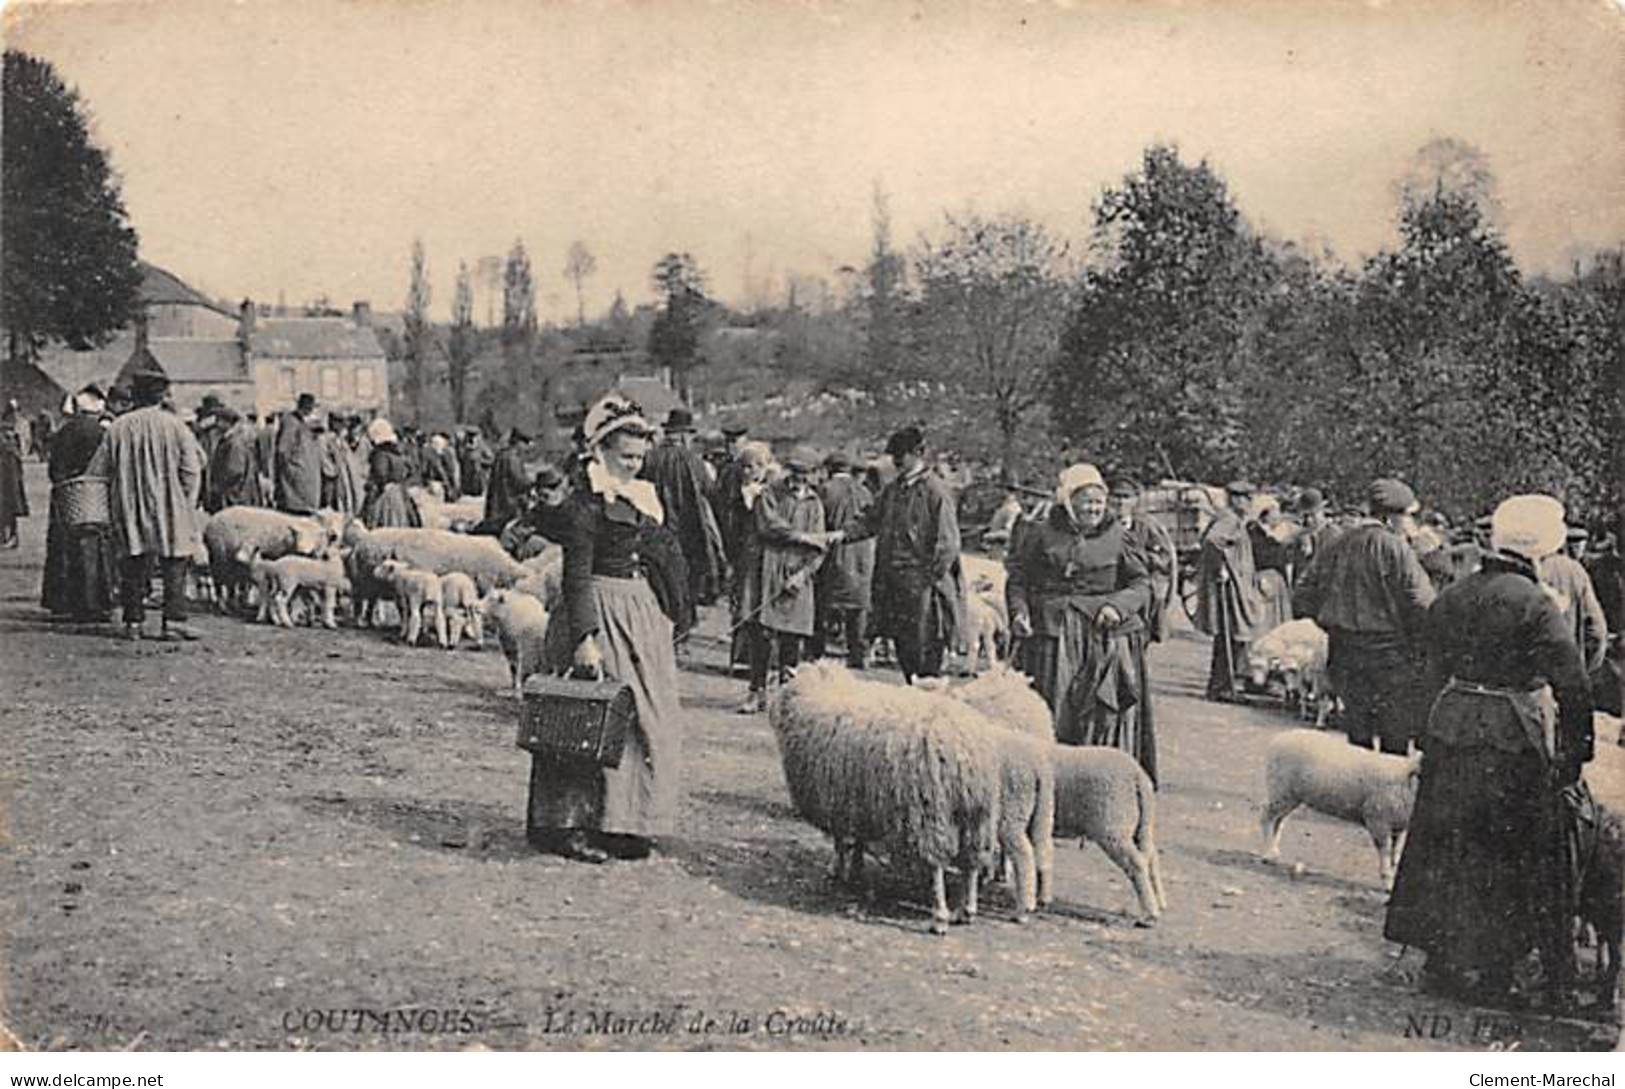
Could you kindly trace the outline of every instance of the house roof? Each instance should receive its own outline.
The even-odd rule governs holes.
[[[270,358],[310,359],[315,358],[380,358],[385,355],[372,328],[357,325],[348,318],[301,318],[262,318],[253,330],[251,344],[254,355]]]
[[[173,382],[208,382],[212,383],[251,382],[252,377],[244,365],[240,346],[236,340],[208,340],[188,338],[154,338],[148,342],[150,350],[160,366]]]
[[[168,271],[142,260],[138,264],[142,274],[142,280],[139,290],[143,302],[149,305],[158,304],[174,304],[197,305],[232,317],[236,316],[218,306],[211,300],[185,283]]]

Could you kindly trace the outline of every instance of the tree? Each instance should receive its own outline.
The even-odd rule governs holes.
[[[421,239],[414,239],[411,252],[409,285],[403,315],[405,337],[404,360],[406,370],[404,395],[411,409],[414,424],[421,422],[424,381],[432,336],[428,313],[432,294],[427,275],[425,250]]]
[[[871,214],[872,240],[869,260],[863,271],[862,306],[865,330],[865,349],[861,376],[856,376],[864,387],[874,390],[901,379],[904,347],[902,325],[907,266],[902,256],[893,249],[891,239],[891,215],[888,197],[877,180],[873,186]]]
[[[669,369],[677,396],[687,404],[690,396],[692,370],[702,361],[699,351],[700,336],[706,319],[713,306],[706,294],[705,277],[693,257],[686,253],[669,253],[657,262],[651,276],[653,286],[663,299],[663,304],[650,330],[648,351],[656,365]]]
[[[1242,220],[1221,178],[1206,164],[1186,165],[1173,147],[1158,144],[1145,150],[1140,171],[1104,193],[1095,206],[1095,242],[1101,263],[1084,277],[1065,330],[1053,374],[1052,409],[1057,429],[1094,456],[1129,472],[1218,479],[1248,468],[1243,372],[1251,323],[1275,273],[1267,251]]]
[[[581,240],[573,241],[569,249],[564,274],[574,285],[578,302],[578,327],[585,327],[583,284],[596,270],[596,260]]]
[[[531,264],[522,239],[517,239],[507,257],[504,274],[502,341],[506,382],[516,405],[524,403],[525,382],[533,360],[537,328],[535,288]],[[549,390],[544,373],[540,408],[545,409]]]
[[[77,348],[99,345],[140,316],[138,245],[105,153],[91,142],[87,121],[77,93],[64,85],[50,64],[22,52],[6,50],[3,67],[3,181],[0,185],[0,234],[4,239],[0,276],[0,323],[5,329],[11,362],[31,361],[53,337]]]
[[[1063,277],[1067,248],[1030,219],[1009,215],[988,220],[974,214],[961,219],[948,215],[944,237],[923,249],[915,261],[920,298],[916,312],[918,345],[938,377],[962,397],[970,419],[992,420],[999,436],[997,456],[1004,480],[1015,480],[1018,439],[1041,429],[1033,411],[1042,404],[1065,310],[1066,289]]]
[[[455,285],[448,353],[448,378],[454,422],[460,425],[465,422],[468,377],[477,348],[477,337],[473,321],[473,291],[470,273],[466,262],[460,262]]]

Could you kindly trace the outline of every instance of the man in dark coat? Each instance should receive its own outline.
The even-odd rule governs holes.
[[[709,496],[710,484],[702,459],[691,443],[695,429],[692,412],[679,405],[668,414],[661,443],[649,451],[639,475],[653,483],[665,513],[665,524],[675,533],[683,553],[689,580],[690,597],[696,605],[710,605],[723,591],[726,565],[721,535]]]
[[[532,436],[516,426],[510,432],[507,445],[498,453],[485,494],[484,515],[477,532],[489,535],[500,535],[508,523],[523,512],[530,481],[525,464],[525,456]]]
[[[838,624],[843,632],[848,665],[859,670],[867,666],[867,634],[871,595],[875,545],[872,539],[832,545],[819,571],[816,602],[818,615],[812,652],[814,658],[822,655],[824,637],[831,624]],[[839,451],[826,458],[828,477],[820,490],[826,528],[832,532],[857,533],[875,499],[863,483],[854,476],[854,460]]]
[[[1290,549],[1290,561],[1293,572],[1293,587],[1294,591],[1312,562],[1341,534],[1343,528],[1329,517],[1327,502],[1321,489],[1310,487],[1300,492],[1293,506],[1302,529],[1293,540]]]
[[[1212,637],[1212,653],[1206,693],[1208,699],[1223,702],[1239,699],[1250,641],[1274,627],[1267,598],[1260,590],[1251,537],[1247,527],[1255,487],[1248,481],[1233,481],[1227,488],[1229,507],[1217,514],[1201,536],[1195,627]]]
[[[1111,484],[1110,495],[1114,515],[1122,525],[1125,545],[1139,553],[1151,579],[1151,593],[1144,617],[1148,638],[1153,642],[1161,642],[1167,630],[1166,611],[1178,582],[1178,556],[1172,538],[1164,527],[1139,509],[1142,490],[1138,481],[1121,476]]]
[[[305,515],[313,514],[321,507],[322,453],[317,426],[318,405],[313,394],[301,393],[292,412],[284,414],[276,435],[274,488],[276,509],[292,514]]]
[[[463,494],[471,496],[483,496],[486,491],[488,478],[496,456],[481,431],[475,428],[469,428],[463,439],[459,452],[461,483]]]
[[[1571,922],[1575,883],[1568,856],[1561,791],[1580,782],[1582,765],[1593,757],[1591,704],[1578,648],[1557,604],[1540,587],[1534,563],[1560,546],[1563,506],[1547,496],[1517,496],[1502,503],[1494,517],[1494,549],[1479,571],[1449,586],[1430,607],[1422,635],[1433,683],[1443,687],[1426,724],[1418,792],[1385,923],[1386,938],[1426,950],[1425,988],[1484,1002],[1503,1002],[1514,985],[1514,967],[1538,950],[1548,999],[1563,1006],[1573,974]]]
[[[251,418],[243,419],[233,410],[226,408],[217,413],[222,432],[215,446],[206,474],[205,510],[214,513],[234,505],[265,506],[261,486],[262,471],[259,459],[258,429]]]
[[[745,474],[741,456],[747,442],[748,429],[743,425],[732,424],[723,426],[722,431],[727,446],[723,462],[718,471],[713,492],[713,508],[721,533],[726,560],[730,568],[737,565],[744,536],[751,531],[749,513],[738,501]]]
[[[1404,754],[1427,714],[1426,694],[1422,676],[1421,639],[1424,616],[1434,599],[1434,589],[1407,539],[1417,503],[1411,488],[1394,479],[1379,479],[1370,486],[1369,505],[1373,516],[1348,529],[1319,556],[1301,581],[1296,604],[1298,616],[1311,618],[1329,634],[1328,677],[1346,707],[1341,722],[1351,743],[1367,749],[1377,737],[1384,752]]]
[[[886,449],[898,471],[896,478],[886,486],[855,535],[845,535],[845,540],[876,537],[876,550],[873,597],[879,616],[879,631],[894,640],[900,669],[908,684],[919,678],[941,678],[947,648],[956,644],[964,625],[964,586],[960,560],[961,542],[955,505],[944,483],[928,469],[922,430],[908,426],[892,435]]]

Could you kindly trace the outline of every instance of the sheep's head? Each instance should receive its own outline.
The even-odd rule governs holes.
[[[397,559],[389,559],[382,562],[375,568],[374,575],[378,580],[388,582],[396,580],[409,571],[409,565],[404,561]]]
[[[237,562],[245,566],[251,566],[260,558],[260,550],[243,545],[237,549],[232,558]]]
[[[302,524],[289,527],[289,540],[290,550],[297,554],[314,556],[322,553],[326,543],[323,532]]]

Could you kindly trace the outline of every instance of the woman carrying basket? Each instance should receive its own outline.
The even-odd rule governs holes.
[[[671,832],[680,794],[682,724],[672,626],[648,580],[646,551],[657,550],[665,530],[663,510],[651,482],[637,479],[653,430],[633,403],[612,395],[596,403],[584,419],[585,485],[572,495],[564,521],[563,602],[548,624],[543,662],[550,672],[597,671],[632,687],[637,713],[618,766],[609,769],[594,763],[536,756],[532,768],[528,830],[538,846],[569,858],[590,862],[647,857],[651,836]]]
[[[99,387],[91,383],[73,397],[73,411],[51,437],[48,461],[52,492],[47,529],[47,542],[41,605],[53,614],[80,623],[108,622],[114,603],[115,573],[106,482],[84,478],[85,470],[102,444],[104,399]]]

